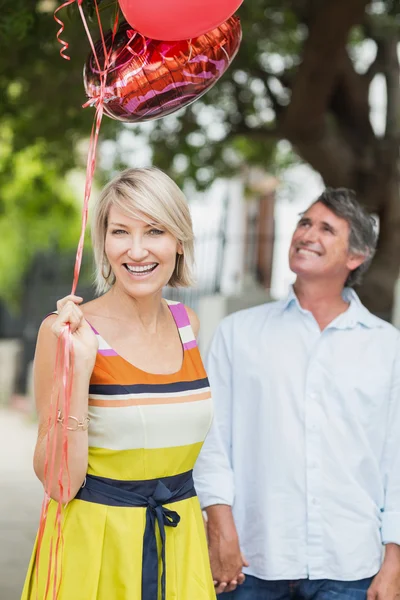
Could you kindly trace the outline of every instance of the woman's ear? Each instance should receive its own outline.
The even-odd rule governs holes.
[[[177,254],[179,255],[183,255],[183,246],[181,242],[178,242],[177,247]]]

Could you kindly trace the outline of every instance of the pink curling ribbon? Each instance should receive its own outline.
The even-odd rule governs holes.
[[[53,529],[50,540],[48,566],[44,596],[39,600],[47,600],[51,589],[53,600],[57,600],[62,580],[62,558],[63,542],[62,529],[64,509],[63,502],[64,498],[70,498],[70,476],[68,466],[68,418],[70,414],[70,403],[72,391],[74,356],[72,334],[67,326],[58,339],[47,428],[44,473],[44,483],[45,493],[42,505],[37,541],[36,558],[36,596],[38,600],[39,582],[39,561],[48,518],[50,497],[52,492],[56,468],[56,457],[59,435],[61,435],[61,458],[58,466],[57,479],[59,494]],[[100,74],[101,82],[100,92],[96,102],[96,110],[90,138],[86,170],[86,176],[82,214],[81,231],[76,254],[71,294],[75,294],[78,283],[82,260],[85,234],[88,216],[88,209],[96,163],[96,152],[103,113],[104,91],[112,50],[112,44],[108,52],[106,49],[97,0],[94,0],[97,18],[104,50],[104,65],[101,67],[89,29],[82,8],[82,0],[68,0],[55,10],[54,17],[60,28],[57,33],[57,38],[61,45],[60,55],[67,60],[71,58],[65,54],[69,44],[61,39],[65,24],[56,16],[60,10],[76,2]],[[117,9],[113,30],[113,40],[118,27],[119,11]],[[58,418],[59,412],[63,416],[62,427],[59,427]]]

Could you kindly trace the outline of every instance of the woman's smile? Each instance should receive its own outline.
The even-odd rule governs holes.
[[[148,263],[141,263],[137,264],[129,263],[124,263],[124,266],[128,272],[131,277],[135,278],[140,278],[140,279],[151,276],[155,271],[160,263],[154,262]]]

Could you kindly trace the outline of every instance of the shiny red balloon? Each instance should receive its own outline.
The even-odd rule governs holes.
[[[217,27],[231,16],[241,4],[243,0],[153,0],[149,1],[131,0],[119,0],[119,4],[126,19],[133,28],[149,38],[161,40],[180,40],[197,37]]]
[[[205,93],[219,80],[231,63],[238,50],[241,39],[241,29],[239,17],[233,16],[213,30],[190,41],[170,42],[157,41],[143,37],[126,23],[121,24],[113,43],[111,31],[104,39],[107,50],[113,47],[104,92],[104,111],[109,117],[122,121],[131,123],[156,119],[168,115],[193,102]],[[93,53],[91,53],[84,67],[84,82],[86,93],[94,105],[101,95],[101,79]],[[100,40],[95,47],[100,66],[104,64],[103,44]]]

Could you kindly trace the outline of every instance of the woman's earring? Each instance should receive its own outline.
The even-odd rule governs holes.
[[[106,276],[104,273],[104,268],[105,264],[103,262],[102,271],[102,275],[107,283],[111,275],[112,271],[111,265],[109,264],[108,274]]]
[[[176,266],[176,274],[178,278],[181,276],[181,272],[180,274],[181,268],[181,261],[183,257],[183,254],[178,253],[177,257]]]

